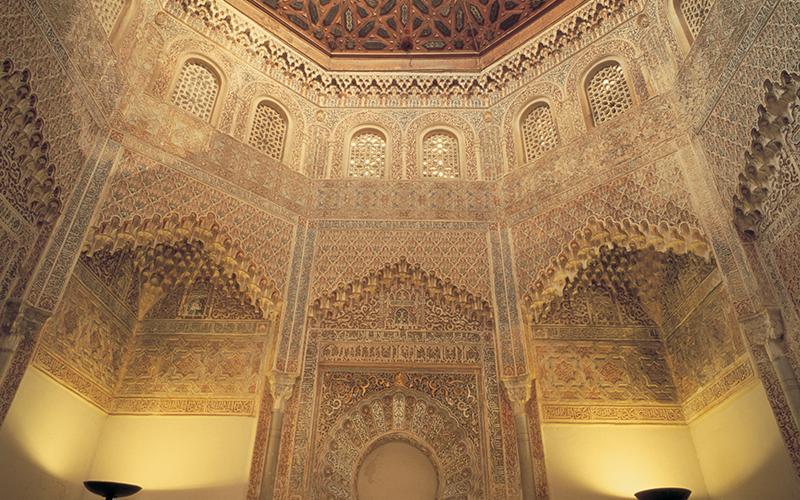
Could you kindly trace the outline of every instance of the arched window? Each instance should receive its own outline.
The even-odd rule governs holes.
[[[382,132],[374,129],[364,129],[355,133],[350,140],[350,150],[348,170],[349,177],[383,177],[385,168],[387,144],[385,136]]]
[[[127,0],[92,0],[92,4],[95,11],[96,15],[106,34],[110,36],[125,6]]]
[[[593,121],[596,125],[604,122],[630,108],[633,102],[632,95],[624,74],[622,66],[615,61],[607,61],[595,67],[589,75],[586,85],[586,94]]]
[[[285,113],[275,104],[269,101],[264,100],[257,104],[250,132],[249,143],[272,158],[279,161],[282,159],[288,126],[288,120]]]
[[[691,43],[698,35],[709,13],[714,0],[674,0],[674,4],[675,10],[686,32]]]
[[[545,152],[557,146],[559,139],[557,131],[554,123],[549,105],[544,102],[538,102],[529,106],[527,110],[522,114],[520,122],[520,130],[523,144],[524,156],[526,162],[531,162],[540,156]]]
[[[208,63],[197,59],[190,59],[184,63],[172,94],[172,100],[174,104],[197,117],[206,121],[210,121],[212,116],[215,104],[220,88],[220,78]]]
[[[444,130],[434,130],[425,135],[422,142],[422,176],[430,178],[458,178],[460,174],[459,149],[459,145],[457,137],[451,132]]]

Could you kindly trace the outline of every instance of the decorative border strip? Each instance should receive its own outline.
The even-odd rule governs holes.
[[[111,392],[99,385],[90,378],[76,370],[57,356],[41,346],[36,352],[32,365],[64,387],[75,393],[79,397],[96,406],[108,414],[114,406],[114,398]]]
[[[543,403],[542,408],[542,423],[582,423],[645,424],[686,424],[682,408],[676,405],[664,406],[622,406],[600,405],[573,405],[549,404]]]
[[[748,356],[744,355],[740,358],[720,376],[714,381],[707,385],[683,403],[683,410],[686,416],[687,423],[696,419],[730,398],[735,393],[749,385],[749,383],[756,380],[755,372]]]
[[[116,398],[111,414],[118,415],[155,415],[230,416],[256,416],[256,400],[260,399],[260,395],[256,395],[251,399],[218,399],[214,398],[202,399],[164,398]]]

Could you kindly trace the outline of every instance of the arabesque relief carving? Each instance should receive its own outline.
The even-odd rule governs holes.
[[[0,140],[4,146],[0,150],[0,194],[30,222],[40,225],[53,223],[61,211],[61,189],[54,180],[55,166],[50,162],[48,154],[51,145],[44,140],[43,131],[44,122],[38,115],[36,107],[38,98],[32,93],[30,85],[31,74],[29,70],[18,70],[12,61],[4,60],[0,77]]]
[[[279,302],[279,294],[272,279],[247,256],[238,243],[230,238],[216,221],[213,213],[200,217],[193,214],[182,218],[173,213],[162,219],[159,215],[143,220],[137,216],[125,221],[115,218],[92,228],[87,236],[83,254],[91,256],[103,250],[131,253],[136,266],[143,278],[143,294],[140,315],[144,314],[170,286],[191,284],[197,277],[204,277],[216,286],[234,286],[242,295],[242,299],[249,301],[264,311],[273,310]]]
[[[786,197],[800,185],[800,172],[796,171],[793,163],[785,158],[787,145],[798,140],[791,136],[800,115],[800,75],[784,71],[777,82],[769,80],[764,81],[764,104],[759,104],[757,110],[758,115],[757,126],[751,130],[752,142],[749,149],[745,154],[745,167],[738,177],[738,192],[733,199],[734,223],[742,238],[749,241],[756,239],[770,211],[779,210],[780,205],[785,202]]]
[[[573,239],[563,247],[556,257],[552,258],[548,266],[539,273],[523,298],[535,318],[541,316],[554,299],[563,295],[565,287],[573,283],[581,270],[586,268],[591,261],[600,257],[602,250],[617,247],[632,251],[651,248],[657,252],[665,252],[670,251],[677,254],[693,253],[706,259],[711,259],[711,249],[707,240],[700,230],[686,223],[675,225],[664,222],[654,225],[644,221],[638,224],[626,218],[619,222],[609,218],[601,220],[592,217],[583,228],[575,232]],[[625,262],[610,262],[606,267],[611,269]]]
[[[309,314],[312,320],[312,326],[324,326],[329,327],[340,324],[365,328],[384,328],[426,324],[421,317],[419,302],[424,301],[424,307],[439,309],[441,314],[447,314],[448,310],[458,316],[466,318],[475,325],[466,329],[491,328],[492,311],[489,302],[480,296],[472,294],[463,286],[459,287],[452,284],[449,279],[441,279],[433,272],[427,272],[418,264],[412,265],[402,256],[399,262],[384,267],[346,285],[341,285],[334,291],[315,300],[310,307]],[[379,307],[376,298],[394,288],[412,289],[395,295],[390,324],[377,324],[384,314],[374,314]],[[362,318],[345,316],[345,311],[362,311],[367,314]],[[422,297],[418,296],[417,290],[422,291]],[[432,319],[435,316],[430,314],[426,316]]]
[[[440,474],[440,498],[455,499],[483,495],[480,473],[479,444],[476,440],[477,435],[465,428],[445,405],[415,388],[403,378],[408,376],[401,372],[393,383],[383,374],[375,375],[374,382],[389,385],[386,389],[376,391],[340,413],[322,443],[317,468],[317,486],[319,494],[328,498],[342,499],[353,498],[355,492],[352,475],[358,468],[358,464],[376,444],[386,440],[409,440],[417,443],[427,449]],[[459,411],[464,412],[468,409],[461,407]]]

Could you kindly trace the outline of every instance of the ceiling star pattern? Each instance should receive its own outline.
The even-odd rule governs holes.
[[[545,9],[560,0],[249,0],[315,45],[332,54],[404,52],[409,53],[420,53],[444,51],[466,54],[483,52],[510,33],[523,26]]]

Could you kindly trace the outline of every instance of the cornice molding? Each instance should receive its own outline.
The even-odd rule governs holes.
[[[479,72],[352,72],[330,71],[292,48],[245,15],[221,0],[167,0],[165,10],[200,33],[252,61],[269,75],[279,79],[289,79],[294,90],[320,105],[433,105],[439,101],[463,105],[465,99],[476,105],[485,106],[556,65],[642,11],[647,0],[591,0],[498,61]]]

